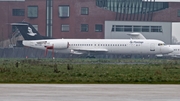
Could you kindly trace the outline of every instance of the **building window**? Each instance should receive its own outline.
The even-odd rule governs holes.
[[[81,32],[88,32],[88,24],[81,24]]]
[[[112,25],[112,27],[111,31],[114,32],[116,27],[115,25]]]
[[[113,25],[112,28],[111,32],[112,31],[113,32],[117,31],[118,32],[123,32],[124,30],[124,26],[120,25]]]
[[[89,11],[88,7],[82,7],[81,10],[81,15],[88,15]]]
[[[162,10],[169,7],[169,3],[167,2],[155,2],[155,0],[96,0],[96,6],[112,11],[122,13],[129,14],[136,13],[140,13],[141,15],[142,11],[145,12],[152,12]]]
[[[61,18],[65,17],[69,17],[69,6],[62,5],[64,6],[59,6],[59,17],[63,17]]]
[[[149,32],[149,26],[142,26],[142,32]]]
[[[128,25],[112,25],[112,27],[111,31],[114,32],[163,32],[162,27],[163,26],[140,26],[136,25],[132,26]]]
[[[15,16],[24,16],[25,10],[23,9],[13,9],[12,11],[12,15]]]
[[[133,32],[141,32],[141,28],[142,30],[141,26],[133,26]]]
[[[95,31],[98,32],[102,32],[102,25],[100,24],[96,24],[95,27]]]
[[[124,26],[124,32],[132,32],[132,26]]]
[[[177,15],[179,18],[180,16],[180,10],[178,10]]]
[[[162,32],[162,27],[160,26],[151,26],[151,32]]]
[[[38,17],[38,6],[28,6],[28,17],[30,18],[34,18]]]
[[[69,25],[62,25],[61,27],[61,31],[64,32],[68,32],[69,30]]]
[[[122,32],[124,31],[124,26],[120,25],[114,25],[115,29],[115,31]]]

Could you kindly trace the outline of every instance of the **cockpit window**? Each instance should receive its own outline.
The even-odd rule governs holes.
[[[158,46],[164,46],[166,44],[162,43],[159,43]]]

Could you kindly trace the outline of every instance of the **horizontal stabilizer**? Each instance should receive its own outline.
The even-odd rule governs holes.
[[[16,26],[14,25],[18,26],[19,25],[24,26],[22,25],[26,26],[29,24],[24,23],[11,23],[12,26]]]

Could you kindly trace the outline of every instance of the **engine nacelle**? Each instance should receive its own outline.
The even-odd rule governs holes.
[[[69,42],[61,41],[59,42],[57,42],[53,43],[53,48],[56,49],[67,49],[69,46]]]

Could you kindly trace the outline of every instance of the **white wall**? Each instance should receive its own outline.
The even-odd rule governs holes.
[[[172,25],[172,38],[173,36],[177,39],[178,43],[177,41],[178,44],[180,41],[180,22],[173,22]],[[172,41],[173,41],[173,40],[172,39]]]
[[[164,41],[167,44],[171,44],[172,42],[172,22],[157,22],[141,21],[105,21],[105,39],[127,39],[131,38],[126,34],[131,33],[133,32],[113,32],[111,31],[112,27],[112,25],[132,25],[147,26],[162,26],[162,28],[163,32],[140,32],[142,35],[148,39],[156,39]]]

